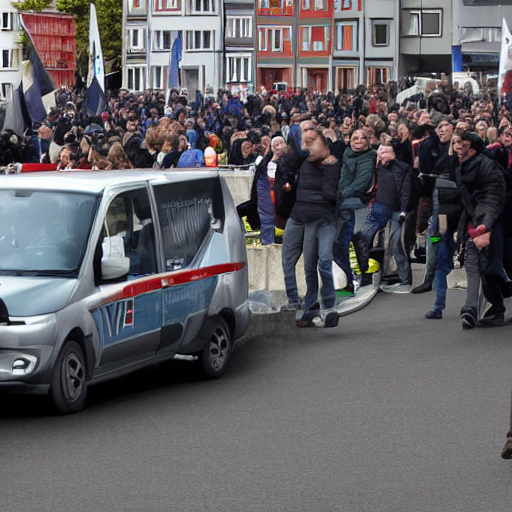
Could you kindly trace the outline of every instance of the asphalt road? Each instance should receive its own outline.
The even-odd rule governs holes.
[[[512,327],[462,331],[458,314],[465,292],[450,289],[445,319],[438,321],[422,318],[434,300],[434,293],[419,295],[379,295],[365,309],[342,318],[336,329],[296,329],[290,316],[281,314],[256,318],[248,341],[234,353],[228,373],[219,381],[199,381],[190,375],[188,365],[172,365],[148,371],[91,389],[86,411],[66,417],[49,416],[39,401],[27,397],[0,398],[0,508],[1,512],[38,511],[123,512],[127,511],[218,512],[287,511],[455,512],[510,511],[512,492],[512,462],[502,460],[500,456],[509,422],[512,364]]]

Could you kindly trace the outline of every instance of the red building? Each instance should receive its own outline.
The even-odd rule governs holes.
[[[332,89],[331,63],[333,30],[334,0],[300,0],[299,20],[298,55],[298,77],[297,81],[302,87],[319,92],[325,92]]]
[[[75,84],[76,61],[75,24],[75,16],[66,14],[42,12],[22,12],[23,22],[29,33],[44,66],[51,76],[56,87],[69,87]]]
[[[294,42],[296,38],[296,0],[257,0],[256,10],[257,14],[256,19],[257,31],[256,35],[257,55],[257,64],[256,89],[264,86],[269,90],[273,88],[273,84],[277,82],[286,82],[290,88],[295,84],[295,51]]]

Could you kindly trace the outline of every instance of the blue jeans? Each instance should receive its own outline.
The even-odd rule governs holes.
[[[289,302],[294,303],[298,302],[299,298],[295,271],[296,265],[302,253],[303,242],[304,238],[304,224],[300,223],[290,218],[287,221],[283,235],[282,248],[282,263],[286,292]]]
[[[332,271],[333,251],[333,247],[336,231],[336,225],[334,221],[328,222],[321,220],[317,221],[305,224],[303,249],[304,255],[304,265],[307,290],[305,298],[304,309],[308,311],[318,300],[318,291],[319,287],[318,276],[319,272],[322,280],[321,295],[324,308],[333,308],[336,296]]]
[[[381,203],[375,202],[372,206],[369,216],[361,228],[361,233],[367,240],[371,247],[375,234],[386,226],[387,222],[391,221],[390,225],[389,244],[393,251],[393,255],[396,262],[398,274],[402,284],[411,284],[411,272],[409,260],[402,241],[402,225],[399,218],[399,212]]]
[[[275,229],[276,220],[275,213],[275,208],[271,198],[270,183],[266,174],[262,173],[259,178],[256,185],[257,191],[257,208],[260,220],[261,243],[265,245],[274,243]]]
[[[353,209],[343,209],[338,214],[336,222],[336,235],[333,250],[334,260],[338,266],[342,269],[346,276],[347,280],[347,284],[351,282],[352,278],[352,272],[350,262],[349,248],[353,233],[355,222],[355,213]]]
[[[453,239],[453,233],[445,233],[439,242],[435,243],[437,256],[437,261],[435,269],[435,276],[434,281],[435,285],[436,297],[434,309],[440,311],[445,310],[446,302],[447,277],[453,268],[453,257],[456,249],[456,245]]]

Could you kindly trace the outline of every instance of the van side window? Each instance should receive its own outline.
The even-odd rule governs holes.
[[[221,184],[219,177],[161,185],[155,185],[154,189],[163,241],[166,270],[174,270],[189,267],[208,235],[213,229],[222,230],[225,216]]]
[[[149,200],[146,189],[137,189],[119,195],[111,202],[105,218],[102,236],[103,252],[103,258],[106,251],[113,251],[117,254],[124,252],[121,256],[129,258],[130,262],[129,276],[133,277],[142,275],[153,274],[157,272],[157,265],[155,253],[155,235]]]

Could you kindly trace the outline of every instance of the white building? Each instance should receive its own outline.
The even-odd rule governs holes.
[[[5,99],[10,97],[12,89],[18,85],[20,77],[19,72],[19,59],[21,52],[19,44],[20,38],[18,15],[17,9],[12,6],[11,0],[0,0],[0,98]]]
[[[123,25],[125,36],[123,43],[123,86],[129,90],[158,89],[167,89],[169,85],[169,71],[173,43],[178,32],[182,38],[182,57],[179,67],[182,88],[187,88],[192,98],[197,89],[203,91],[207,88],[218,89],[223,83],[223,0],[148,0],[147,5],[144,0],[129,0],[123,3]]]

